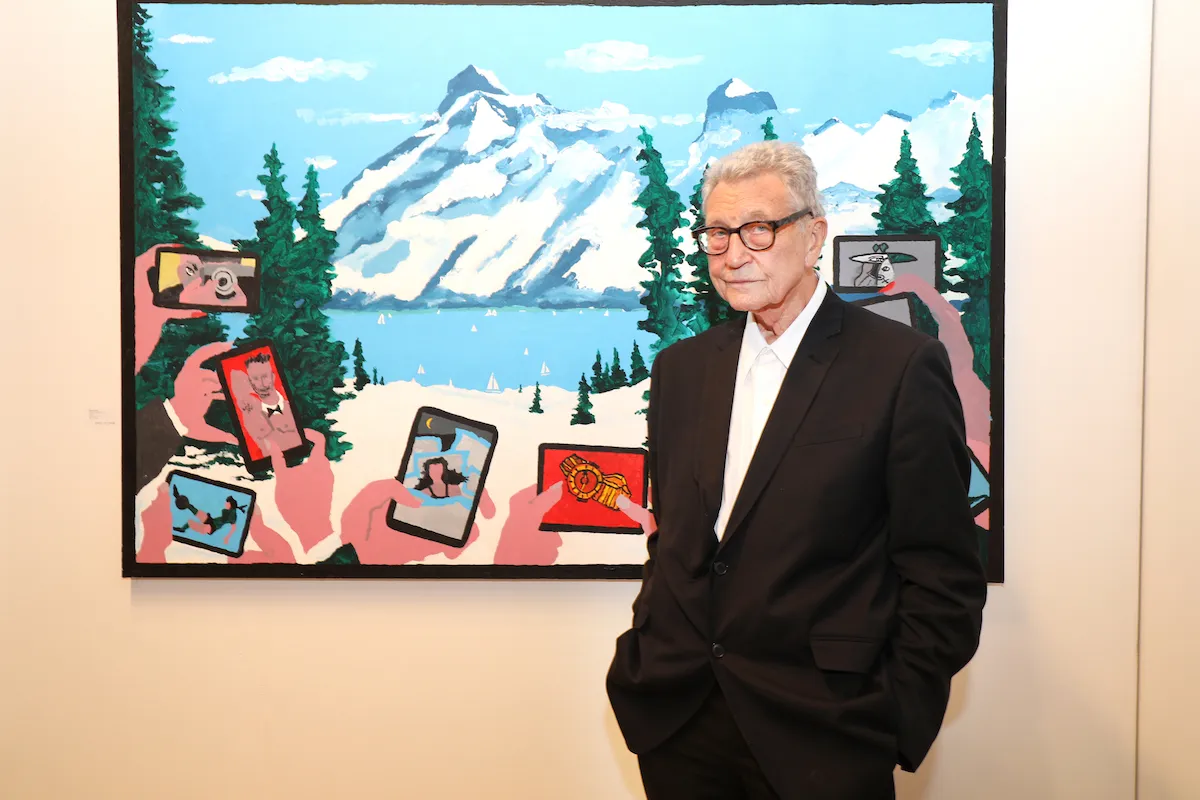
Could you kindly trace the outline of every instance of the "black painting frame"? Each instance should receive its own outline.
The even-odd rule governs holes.
[[[122,413],[122,576],[133,578],[168,577],[279,578],[586,579],[640,579],[642,565],[585,564],[542,566],[480,565],[250,564],[145,564],[136,562],[135,540],[137,480],[134,381],[135,352],[133,323],[134,291],[133,281],[134,243],[132,104],[133,0],[116,0],[119,94],[121,369]],[[993,17],[993,74],[992,213],[990,320],[992,431],[990,441],[990,524],[987,579],[991,583],[1004,583],[1004,465],[1005,461],[1004,386],[1006,139],[1006,83],[1008,40],[1008,0],[841,0],[837,2],[757,0],[589,0],[592,6],[816,5],[992,5]],[[420,4],[390,0],[213,0],[156,0],[160,4],[361,5]],[[571,5],[575,3],[549,0],[472,0],[473,5],[522,6]]]

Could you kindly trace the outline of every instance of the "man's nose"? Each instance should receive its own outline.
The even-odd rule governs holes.
[[[751,251],[745,245],[741,238],[737,233],[733,233],[729,238],[729,243],[725,253],[727,267],[734,270],[748,262],[748,255]]]

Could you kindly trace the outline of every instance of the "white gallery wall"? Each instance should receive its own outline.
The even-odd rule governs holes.
[[[109,0],[44,0],[0,9],[0,256],[9,290],[0,320],[0,363],[8,389],[0,399],[0,757],[0,797],[27,798],[572,798],[602,800],[642,797],[634,758],[624,751],[602,688],[614,638],[627,624],[635,583],[406,581],[131,581],[120,578],[119,190],[115,10]],[[1039,0],[1011,0],[1009,24],[1006,384],[1007,583],[991,589],[979,656],[958,679],[944,732],[920,773],[900,777],[900,796],[912,800],[1134,797],[1137,738],[1139,563],[1152,1]],[[1187,280],[1172,277],[1193,244],[1180,233],[1196,223],[1195,165],[1188,180],[1176,173],[1198,119],[1194,105],[1154,128],[1155,143],[1173,153],[1153,165],[1172,193],[1154,195],[1150,313],[1151,419],[1147,424],[1147,573],[1141,781],[1145,798],[1184,798],[1187,726],[1175,698],[1197,694],[1181,664],[1197,675],[1196,609],[1200,596],[1178,553],[1199,555],[1185,504],[1190,453],[1174,441],[1180,424],[1197,439],[1185,392],[1195,395],[1196,338],[1184,324]],[[1160,90],[1179,103],[1199,72],[1180,32],[1168,31],[1171,46],[1155,59],[1156,117]],[[1193,0],[1157,0],[1175,21],[1197,23]],[[1192,634],[1184,645],[1167,639],[1173,629]],[[1186,357],[1193,373],[1180,379],[1176,364]]]

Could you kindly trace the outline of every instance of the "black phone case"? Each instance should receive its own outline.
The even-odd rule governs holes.
[[[155,264],[146,272],[152,293],[154,305],[164,308],[184,310],[199,310],[216,313],[226,313],[251,314],[258,313],[260,309],[261,259],[257,254],[248,252],[244,253],[238,252],[238,255],[256,258],[255,280],[246,294],[247,303],[245,307],[232,307],[214,304],[186,303],[164,300],[160,294],[158,277],[163,253],[174,253],[198,255],[230,254],[238,251],[217,251],[186,247],[164,247],[155,252]]]

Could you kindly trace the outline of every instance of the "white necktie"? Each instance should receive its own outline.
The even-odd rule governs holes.
[[[770,347],[763,347],[746,375],[744,405],[740,404],[743,411],[740,419],[734,420],[731,428],[734,433],[733,445],[730,449],[724,488],[726,498],[717,525],[718,538],[723,539],[733,504],[732,498],[737,496],[786,372],[786,367],[775,352]]]

